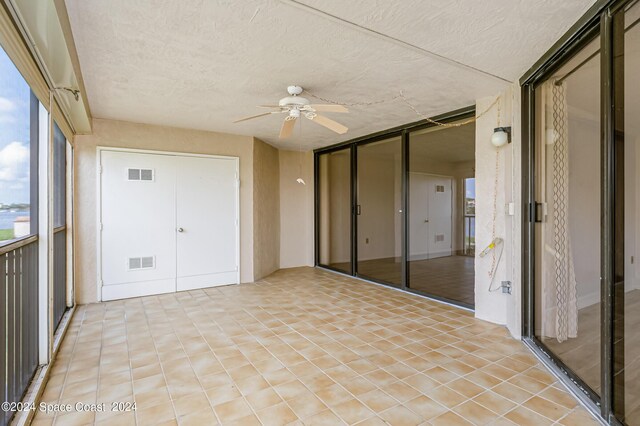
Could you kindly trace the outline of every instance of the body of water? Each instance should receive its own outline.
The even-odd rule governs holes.
[[[2,210],[4,211],[0,211],[0,229],[14,229],[14,222],[16,218],[20,217],[29,216],[31,212],[27,211],[18,211],[16,212],[6,211]]]

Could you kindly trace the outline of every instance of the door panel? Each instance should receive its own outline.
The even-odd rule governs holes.
[[[451,179],[443,177],[427,176],[428,188],[428,230],[429,258],[437,258],[451,255],[452,205]]]
[[[237,216],[237,161],[233,159],[203,158],[197,157],[179,157],[176,162],[177,168],[176,214],[177,258],[177,289],[182,290],[234,283],[238,283]]]
[[[410,260],[421,260],[447,256],[451,256],[452,226],[452,201],[451,182],[450,178],[434,176],[421,173],[410,173],[410,212],[409,217],[411,233],[410,243]]]
[[[352,270],[351,239],[351,221],[352,217],[351,194],[351,149],[347,149],[321,154],[318,160],[318,206],[319,210],[318,237],[318,244],[319,248],[318,259],[320,264],[351,274]]]
[[[400,136],[357,147],[357,200],[358,204],[357,229],[357,274],[398,286],[402,285],[402,249],[401,226],[402,219],[401,176],[402,165],[401,160],[402,147]]]
[[[535,313],[535,336],[589,391],[594,400],[601,394],[601,360],[599,356],[601,345],[601,250],[601,168],[600,81],[600,39],[595,39],[546,81],[536,88],[535,193],[536,200],[540,205],[535,231]]]
[[[101,255],[102,300],[108,300],[175,291],[176,262],[175,219],[175,188],[176,170],[172,157],[159,155],[105,151],[101,151],[101,219],[103,227],[101,238]],[[144,170],[145,178],[149,172],[154,176],[149,180],[142,180],[140,170]]]
[[[409,185],[410,191],[410,196],[409,223],[411,234],[409,239],[410,249],[410,260],[423,260],[429,258],[429,211],[428,207],[429,195],[429,183],[426,175],[417,173],[409,173],[410,181]]]

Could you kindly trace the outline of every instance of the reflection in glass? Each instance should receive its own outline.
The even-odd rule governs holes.
[[[409,140],[409,213],[408,217],[409,237],[409,287],[420,292],[473,307],[474,299],[475,203],[475,123],[450,128],[432,127],[410,133]]]
[[[357,245],[358,251],[357,274],[398,286],[402,285],[402,270],[401,205],[402,201],[401,192],[401,137],[390,139],[358,146],[357,151],[357,204]]]
[[[351,164],[350,149],[346,149],[323,154],[319,156],[318,171],[319,244],[319,263],[347,273],[351,273]]]
[[[535,146],[536,169],[535,173],[536,199],[541,205],[538,211],[540,223],[535,224],[535,335],[576,375],[597,394],[601,392],[600,377],[600,323],[601,296],[600,291],[600,181],[600,116],[600,40],[596,39],[535,90],[536,137]]]

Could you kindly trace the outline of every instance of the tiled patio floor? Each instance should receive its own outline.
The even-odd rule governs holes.
[[[511,339],[505,329],[476,319],[470,313],[426,299],[312,268],[280,271],[258,283],[224,287],[80,306],[75,314],[42,398],[46,403],[107,403],[107,412],[38,413],[34,424],[70,425],[75,424],[236,424],[240,425],[327,424],[456,425],[460,424],[585,425],[595,422],[518,341]],[[136,403],[136,412],[113,413],[109,410],[113,401]]]

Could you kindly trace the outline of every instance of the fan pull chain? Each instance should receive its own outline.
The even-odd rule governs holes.
[[[391,98],[372,101],[351,103],[344,103],[329,99],[321,97],[312,93],[305,89],[304,88],[303,92],[308,94],[308,95],[326,103],[333,104],[342,105],[347,107],[352,106],[367,106],[379,104],[393,101],[400,98],[403,95],[399,94]]]
[[[474,122],[486,114],[495,106],[499,99],[499,96],[482,112],[471,118],[461,122],[453,123],[447,123],[434,120],[422,113],[412,104],[408,100],[404,95],[403,90],[397,95],[390,98],[364,102],[354,103],[346,103],[326,98],[321,97],[305,89],[303,91],[310,96],[327,103],[348,106],[367,106],[390,102],[400,99],[417,115],[432,124],[442,127],[460,127]]]

